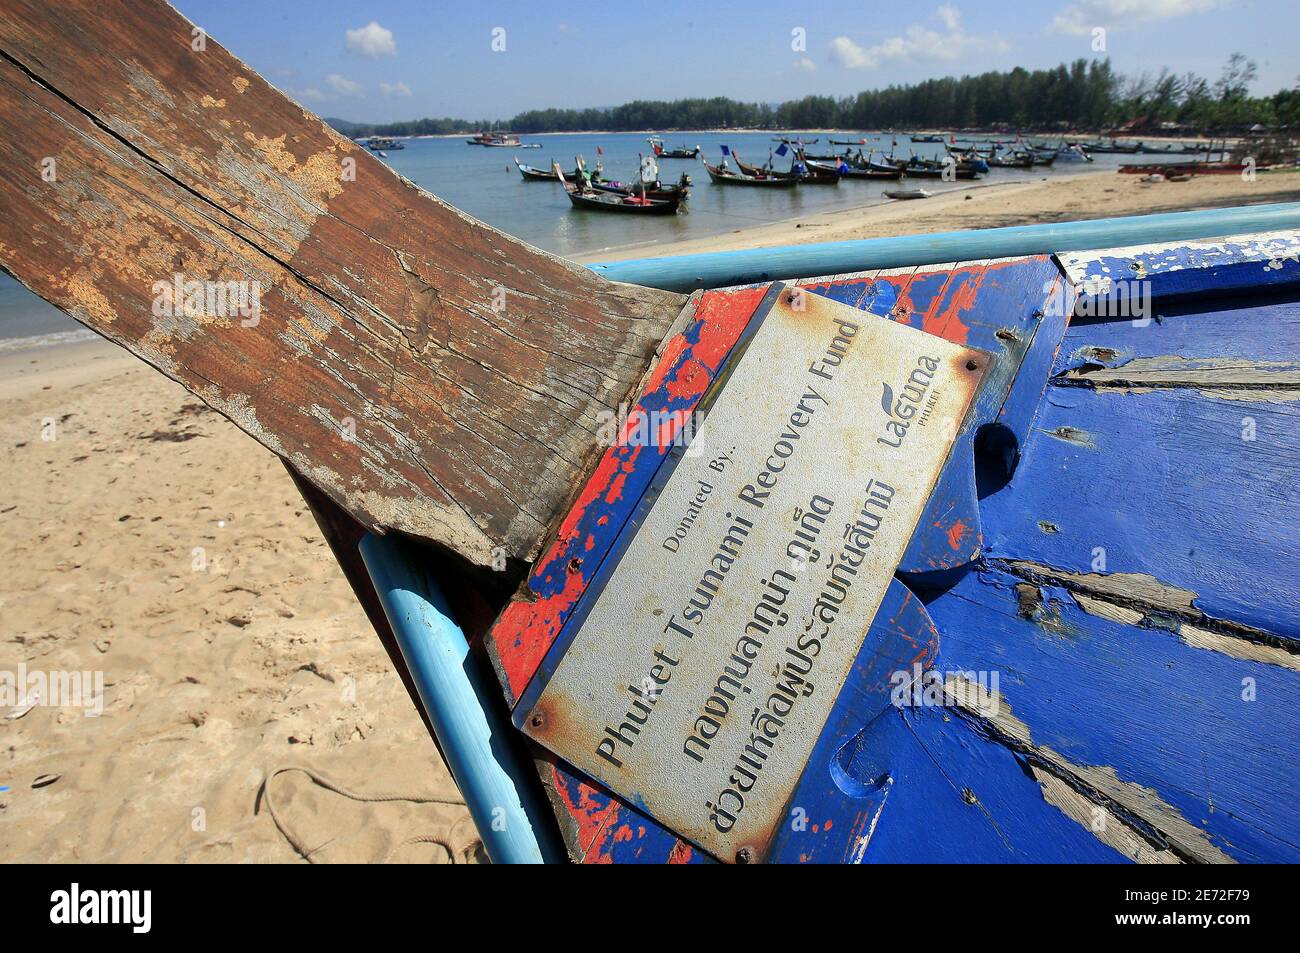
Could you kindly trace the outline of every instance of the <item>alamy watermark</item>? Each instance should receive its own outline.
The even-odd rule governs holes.
[[[1115,279],[1104,276],[1089,276],[1078,283],[1051,281],[1044,283],[1043,290],[1048,295],[1043,310],[1045,315],[1058,316],[1068,314],[1078,317],[1105,318],[1128,318],[1137,326],[1146,326],[1153,319],[1151,281],[1143,279]]]
[[[0,708],[19,710],[37,706],[82,709],[86,717],[97,717],[103,713],[104,671],[40,670],[28,670],[26,663],[19,663],[16,671],[0,670]]]
[[[909,669],[896,670],[890,677],[891,691],[891,703],[897,708],[922,707],[945,707],[962,708],[988,716],[998,714],[1000,707],[1000,676],[998,671],[963,671],[941,672],[936,669],[925,670],[918,661]]]
[[[257,281],[236,280],[220,281],[188,279],[182,273],[174,273],[169,280],[154,281],[151,289],[154,296],[151,309],[155,317],[218,318],[239,318],[243,327],[255,327],[260,321],[261,284]]]
[[[596,436],[600,445],[608,447],[685,447],[689,451],[700,424],[697,413],[689,410],[646,411],[638,407],[630,409],[628,403],[622,403],[617,410],[602,410],[596,414],[597,427]]]

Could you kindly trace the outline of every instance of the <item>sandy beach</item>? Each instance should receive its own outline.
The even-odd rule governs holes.
[[[182,388],[108,342],[95,340],[0,352],[0,566],[0,671],[91,672],[81,705],[0,708],[3,755],[0,783],[0,857],[7,861],[359,861],[477,860],[473,828],[433,744],[280,461]],[[1085,174],[1043,182],[979,186],[927,200],[840,211],[694,241],[592,254],[589,261],[954,230],[1300,199],[1300,174],[1198,177],[1188,182],[1142,183],[1137,176]],[[284,835],[259,796],[267,778]],[[365,800],[395,794],[407,800]]]

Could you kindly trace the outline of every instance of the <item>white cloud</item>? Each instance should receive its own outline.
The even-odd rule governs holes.
[[[372,58],[395,55],[396,47],[392,31],[381,26],[374,20],[365,26],[357,29],[346,30],[346,47],[349,52]]]
[[[1118,31],[1149,23],[1228,7],[1233,0],[1076,0],[1060,10],[1052,23],[1053,32],[1077,35],[1088,35],[1096,26]]]
[[[395,96],[410,97],[412,93],[411,89],[403,82],[392,83],[380,82],[380,90],[384,96]]]
[[[816,70],[816,64],[810,59],[806,57],[801,57],[795,62],[794,67],[797,70],[805,72],[812,72]]]
[[[976,35],[967,33],[961,25],[960,12],[949,3],[938,8],[934,16],[944,26],[944,33],[916,23],[907,28],[902,35],[888,38],[880,43],[864,48],[846,36],[835,37],[830,44],[833,57],[844,67],[850,69],[873,69],[892,63],[950,61],[969,53],[1002,52],[1009,48],[1007,42],[997,35]]]
[[[360,95],[363,90],[361,84],[348,79],[340,74],[332,73],[326,77],[324,90],[319,87],[309,87],[298,91],[297,96],[304,100],[323,103],[335,101],[345,96],[351,96]]]
[[[361,92],[362,88],[360,84],[354,81],[348,79],[337,73],[331,73],[326,78],[326,83],[333,92],[341,96],[357,95]]]

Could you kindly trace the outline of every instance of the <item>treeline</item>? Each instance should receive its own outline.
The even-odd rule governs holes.
[[[415,135],[469,132],[494,126],[522,134],[601,130],[622,131],[720,128],[789,129],[832,128],[857,130],[925,128],[977,128],[1111,130],[1137,119],[1141,128],[1152,129],[1168,121],[1200,134],[1241,132],[1255,124],[1294,127],[1300,122],[1300,89],[1283,90],[1271,96],[1251,97],[1248,90],[1257,73],[1255,63],[1235,53],[1214,82],[1193,73],[1124,76],[1113,71],[1109,60],[1080,60],[1043,70],[1016,69],[957,78],[950,77],[868,91],[849,97],[810,96],[777,104],[743,103],[722,97],[660,101],[636,101],[610,108],[529,110],[497,123],[446,118],[368,125],[332,121],[345,134]]]

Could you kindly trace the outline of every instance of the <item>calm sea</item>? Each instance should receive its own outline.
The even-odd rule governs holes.
[[[547,169],[553,159],[571,171],[576,154],[585,156],[589,168],[602,161],[607,176],[631,181],[649,147],[643,134],[624,133],[523,136],[523,141],[539,143],[542,148],[518,150],[469,146],[463,138],[406,140],[404,149],[387,151],[388,164],[415,183],[479,219],[545,250],[566,256],[598,254],[601,250],[644,247],[648,257],[658,244],[721,234],[756,226],[851,207],[878,205],[889,201],[881,193],[897,184],[844,180],[837,186],[807,186],[784,191],[712,185],[699,160],[661,160],[661,180],[674,181],[685,171],[695,180],[687,211],[676,216],[631,217],[573,210],[557,183],[524,181],[511,159]],[[0,273],[0,339],[28,338],[74,331],[81,326],[21,287],[9,277]],[[763,164],[778,145],[768,133],[700,133],[669,134],[665,137],[668,148],[700,146],[711,163],[717,164],[722,144],[731,147],[746,163]],[[1100,155],[1093,164],[1057,162],[1053,169],[1015,170],[994,169],[983,182],[1026,180],[1116,167],[1131,157]],[[913,144],[907,135],[868,137],[863,149],[933,157],[943,153],[941,144]],[[806,150],[815,154],[844,148],[829,146],[827,135],[808,133]],[[935,192],[971,184],[926,180],[909,182]],[[789,168],[789,156],[774,160],[778,169]],[[837,141],[860,138],[851,134],[835,134]]]

